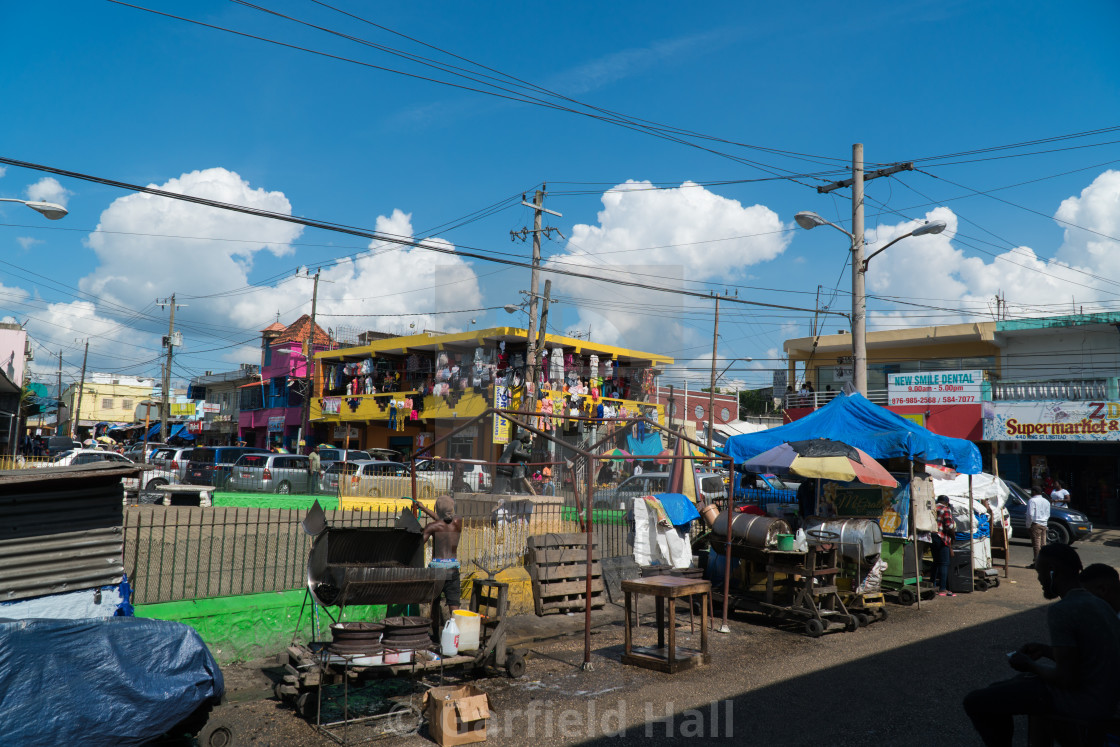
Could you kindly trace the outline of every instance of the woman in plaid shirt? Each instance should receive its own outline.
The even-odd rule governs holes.
[[[931,551],[934,562],[934,583],[937,587],[939,596],[952,597],[956,595],[947,589],[952,540],[956,530],[955,522],[949,504],[949,497],[941,494],[936,501],[938,531],[932,535]]]

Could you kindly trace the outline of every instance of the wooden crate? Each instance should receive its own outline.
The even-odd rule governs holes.
[[[563,612],[582,611],[585,607],[587,559],[587,536],[580,533],[551,533],[529,537],[527,564],[532,584],[535,612],[539,616],[551,611]],[[600,553],[593,540],[592,550],[591,591],[591,608],[605,606],[605,588],[603,580]]]

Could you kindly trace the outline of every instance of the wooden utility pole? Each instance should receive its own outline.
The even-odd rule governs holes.
[[[546,184],[542,184],[542,189],[535,191],[533,204],[526,202],[523,194],[522,205],[534,209],[534,226],[532,230],[522,228],[520,231],[511,231],[511,240],[525,240],[527,234],[532,233],[532,265],[529,296],[526,368],[526,382],[532,382],[533,386],[527,389],[527,394],[531,388],[531,393],[522,400],[527,412],[534,412],[537,395],[541,351],[538,341],[537,303],[539,296],[539,268],[541,255],[540,238],[542,233],[549,234],[553,231],[560,232],[556,229],[542,227],[543,212],[562,218],[562,214],[543,208]]]
[[[713,332],[713,341],[709,393],[707,447],[709,454],[712,449],[715,420],[714,407],[714,397],[716,382],[716,361],[718,349],[718,336],[719,306],[720,296],[715,296],[715,306]]]
[[[77,440],[77,431],[80,414],[82,406],[82,401],[84,390],[84,383],[88,353],[88,338],[85,344],[78,395],[77,405],[71,421],[71,436]]]
[[[545,280],[541,314],[536,346],[538,361],[543,355],[547,331],[547,320],[550,301],[551,279]]]
[[[169,330],[166,342],[167,351],[166,360],[163,368],[162,385],[162,402],[160,410],[161,425],[160,432],[162,443],[166,443],[169,435],[168,422],[168,417],[170,406],[170,382],[172,366],[174,342],[174,321],[176,308],[175,293],[169,299],[162,301],[157,301],[161,307],[166,306],[170,307]]]
[[[319,267],[314,276],[313,294],[309,329],[305,345],[305,382],[300,435],[306,446],[310,448],[309,429],[309,418],[313,381],[314,349],[314,334],[316,327],[317,292],[321,270]]]

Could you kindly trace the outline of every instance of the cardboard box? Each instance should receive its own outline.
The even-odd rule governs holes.
[[[487,695],[472,685],[439,687],[434,688],[425,693],[425,710],[429,723],[429,732],[432,739],[443,747],[487,741],[487,722],[490,714]]]

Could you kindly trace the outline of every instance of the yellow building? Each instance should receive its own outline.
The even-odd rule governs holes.
[[[96,424],[101,422],[120,423],[133,423],[136,406],[151,396],[155,383],[154,379],[143,378],[104,373],[87,373],[83,388],[77,383],[65,388],[62,399],[70,418],[61,424],[61,432],[70,433],[71,420],[77,418],[77,435],[83,439],[89,436]]]
[[[482,412],[508,394],[515,400],[520,396],[519,377],[524,376],[527,332],[522,328],[502,327],[451,334],[431,333],[371,340],[365,345],[317,353],[310,411],[316,441],[359,448],[388,448],[406,456]],[[669,357],[556,335],[546,335],[543,369],[549,372],[540,397],[555,413],[572,403],[565,398],[564,385],[578,381],[577,388],[588,387],[588,394],[580,398],[579,406],[597,408],[600,404],[618,416],[641,413],[664,422],[664,408],[656,402],[655,376],[660,367],[673,363]],[[503,438],[494,439],[493,423],[480,421],[436,448],[435,456],[458,458],[495,458]]]

